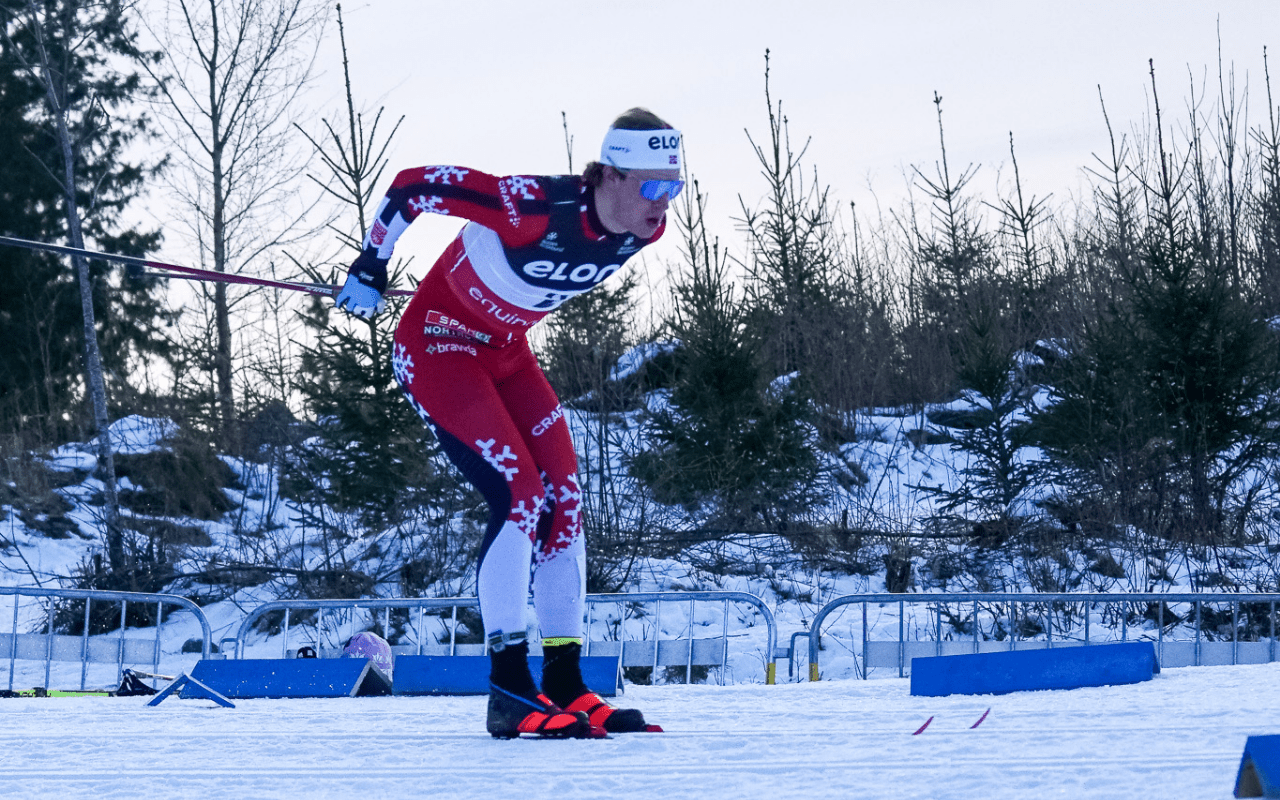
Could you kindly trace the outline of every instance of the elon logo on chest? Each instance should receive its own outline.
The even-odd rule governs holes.
[[[619,269],[621,264],[598,265],[593,263],[574,264],[573,262],[554,260],[534,260],[526,263],[516,271],[529,283],[545,287],[563,286],[568,287],[583,287],[597,284]]]

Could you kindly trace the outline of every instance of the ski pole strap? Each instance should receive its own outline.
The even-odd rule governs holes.
[[[164,263],[136,257],[102,252],[5,236],[0,236],[0,244],[33,250],[121,263],[136,269],[150,268],[162,272],[142,272],[145,277],[172,278],[257,286],[304,292],[325,296],[335,296],[342,290],[339,286],[270,280]],[[389,290],[383,294],[387,296],[410,296],[414,293],[409,290]],[[172,276],[163,273],[178,273]]]

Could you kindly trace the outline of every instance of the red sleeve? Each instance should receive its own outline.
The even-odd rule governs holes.
[[[495,176],[473,169],[451,166],[429,166],[404,170],[397,175],[378,212],[378,220],[394,238],[420,214],[426,212],[458,216],[476,222],[497,232],[503,243],[509,246],[523,246],[536,240],[545,232],[549,219],[549,207],[540,176]]]

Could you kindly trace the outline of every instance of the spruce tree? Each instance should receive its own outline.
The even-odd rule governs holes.
[[[1266,54],[1264,48],[1264,68],[1267,103],[1266,119],[1252,131],[1252,138],[1258,148],[1258,180],[1253,192],[1246,217],[1248,230],[1253,234],[1253,246],[1247,259],[1247,267],[1268,317],[1280,316],[1280,112],[1272,88]]]
[[[329,299],[313,299],[301,317],[313,335],[303,348],[295,385],[314,424],[314,436],[296,446],[286,466],[283,490],[304,503],[312,522],[328,532],[333,523],[325,515],[325,507],[357,514],[362,528],[373,531],[404,521],[416,509],[443,501],[450,506],[456,499],[457,483],[431,458],[439,448],[401,392],[392,368],[392,340],[398,315],[407,303],[404,298],[389,298],[385,312],[372,319],[355,319],[333,309]],[[367,228],[365,213],[386,164],[384,154],[399,125],[398,121],[384,139],[377,131],[383,113],[380,108],[366,132],[364,115],[355,110],[340,9],[336,9],[342,41],[347,117],[338,125],[323,120],[326,136],[310,137],[333,180],[318,180],[344,206],[354,217],[354,225],[334,229],[345,247],[334,259],[343,266],[359,254]],[[309,277],[320,282],[341,282],[342,273],[310,267]],[[407,283],[405,263],[397,263],[389,277],[389,286]]]
[[[741,216],[738,221],[747,238],[748,255],[741,264],[745,272],[744,295],[749,311],[745,319],[745,335],[757,340],[766,370],[776,375],[801,374],[796,388],[824,407],[846,411],[872,404],[882,360],[893,351],[886,341],[883,306],[868,295],[864,279],[839,230],[834,201],[815,173],[806,184],[804,155],[809,144],[794,150],[781,101],[774,103],[769,88],[769,51],[765,52],[765,96],[768,113],[767,139],[759,143],[748,132],[748,137],[766,183],[764,199],[755,207],[739,198]]]
[[[1152,534],[1208,544],[1241,534],[1244,517],[1232,512],[1234,483],[1277,453],[1275,426],[1280,420],[1280,366],[1277,362],[1277,342],[1257,304],[1242,296],[1215,265],[1205,263],[1185,248],[1154,240],[1124,280],[1131,294],[1111,306],[1049,373],[1056,403],[1035,416],[1035,431],[1040,444],[1065,471],[1068,485],[1112,509],[1119,522],[1135,525]]]
[[[818,465],[812,446],[806,400],[785,380],[773,381],[756,341],[743,336],[745,313],[728,279],[727,258],[707,240],[703,216],[705,201],[695,181],[676,214],[683,236],[685,263],[674,289],[675,305],[669,332],[681,342],[674,355],[674,382],[668,404],[655,410],[648,424],[653,448],[636,456],[631,470],[653,492],[655,499],[705,511],[709,528],[781,530],[797,522],[814,504]]]
[[[1016,526],[1014,502],[1031,484],[1033,471],[1020,452],[1029,442],[1026,408],[1035,388],[1017,360],[1044,331],[1045,308],[1052,299],[1052,271],[1038,237],[1045,201],[1025,198],[1010,134],[1010,152],[1014,177],[1013,194],[996,207],[1001,223],[999,236],[987,235],[964,190],[973,168],[954,181],[949,169],[941,117],[941,98],[934,96],[938,108],[941,157],[935,179],[917,173],[932,204],[934,231],[920,239],[916,252],[923,268],[927,318],[947,344],[955,386],[969,407],[930,415],[932,420],[953,430],[952,450],[961,465],[956,486],[920,486],[938,501],[941,513],[981,525],[983,530],[998,532],[982,541],[998,545]]]
[[[6,166],[0,173],[0,233],[40,241],[65,242],[68,235],[61,146],[46,104],[46,89],[27,66],[36,63],[38,29],[50,60],[59,64],[59,90],[68,109],[69,134],[76,147],[74,192],[85,239],[106,251],[141,256],[158,246],[160,232],[120,227],[121,213],[147,189],[157,166],[129,156],[130,145],[151,135],[148,120],[134,109],[147,94],[137,73],[118,68],[122,56],[151,58],[138,50],[137,37],[119,3],[91,4],[50,0],[33,6],[8,2],[0,12],[6,33],[0,40],[0,152],[6,153]],[[63,259],[13,248],[0,248],[0,279],[7,288],[0,300],[0,316],[5,322],[6,344],[0,351],[0,417],[7,428],[47,442],[83,437],[92,425],[85,401],[83,318],[75,274]],[[173,317],[161,309],[154,280],[126,280],[124,272],[101,262],[89,262],[94,316],[113,414],[124,404],[137,404],[140,388],[132,378],[143,372],[148,360],[168,353],[163,330]]]
[[[124,245],[153,245],[156,237],[129,233],[112,235],[115,221],[122,207],[132,200],[145,172],[119,159],[132,139],[145,129],[144,123],[128,115],[128,103],[141,94],[138,75],[117,72],[112,61],[122,54],[134,55],[136,38],[125,22],[122,2],[87,3],[74,0],[31,1],[0,6],[0,29],[5,41],[5,56],[43,95],[41,103],[29,110],[37,125],[31,147],[26,148],[56,192],[53,196],[68,244],[83,250],[88,236],[115,250]],[[83,419],[93,431],[97,445],[97,476],[103,483],[102,536],[111,573],[94,575],[94,585],[139,589],[138,551],[127,542],[120,520],[113,447],[110,440],[109,365],[104,358],[103,332],[110,329],[101,312],[110,309],[101,275],[84,256],[71,255],[75,282],[68,281],[66,294],[46,294],[42,299],[58,311],[58,302],[66,297],[65,319],[35,319],[38,346],[51,345],[61,338],[63,363],[82,367],[83,384],[68,379],[71,399],[57,424],[48,418],[46,429]],[[116,343],[114,365],[123,367],[137,351],[129,343],[147,345],[149,336],[125,334]],[[39,353],[47,391],[54,369],[47,351]],[[74,315],[79,323],[42,331],[40,323],[61,323]],[[82,358],[73,357],[68,346],[78,330]],[[29,323],[33,312],[46,316],[48,307],[19,309]],[[80,398],[88,399],[86,413],[69,413]],[[51,411],[54,394],[33,395]],[[112,112],[125,108],[118,118]],[[79,315],[66,310],[78,307]]]
[[[1100,267],[1111,272],[1115,290],[1049,373],[1055,402],[1034,417],[1034,430],[1056,469],[1055,478],[1077,496],[1076,505],[1103,521],[1131,525],[1151,535],[1204,545],[1240,540],[1258,495],[1261,478],[1280,449],[1280,344],[1267,322],[1266,301],[1241,280],[1237,249],[1218,245],[1232,240],[1230,216],[1202,214],[1204,195],[1225,191],[1225,181],[1210,170],[1187,172],[1181,167],[1196,158],[1180,158],[1165,141],[1153,67],[1154,135],[1147,160],[1122,171],[1137,177],[1121,180],[1120,150],[1113,148],[1113,184],[1102,197],[1104,225],[1091,251]],[[1127,181],[1137,181],[1138,189],[1126,191]]]

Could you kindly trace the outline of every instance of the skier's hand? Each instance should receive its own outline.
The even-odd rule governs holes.
[[[345,312],[368,320],[384,310],[386,303],[378,289],[361,281],[359,277],[354,273],[349,274],[342,289],[335,299],[335,306]]]

